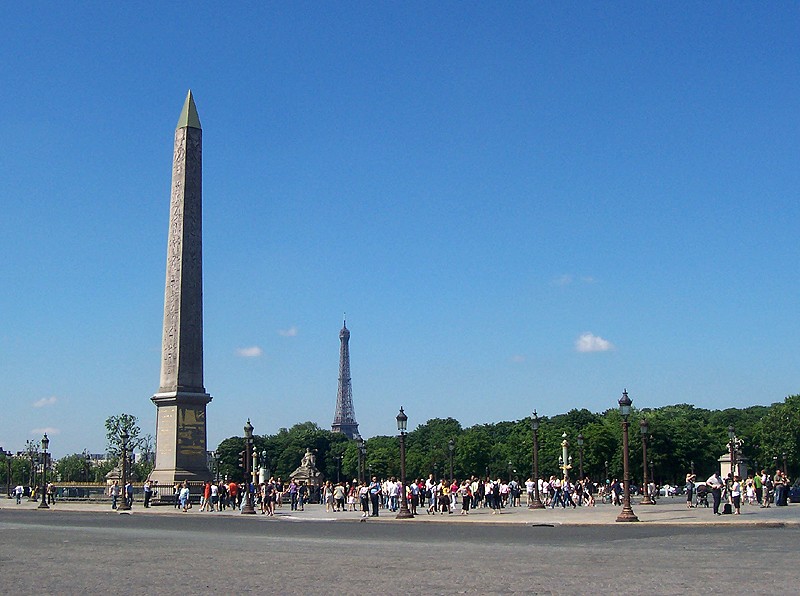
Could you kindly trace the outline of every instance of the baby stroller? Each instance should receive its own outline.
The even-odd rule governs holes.
[[[702,506],[708,508],[709,506],[708,498],[709,492],[707,485],[701,484],[696,487],[696,501],[695,506],[698,507]]]

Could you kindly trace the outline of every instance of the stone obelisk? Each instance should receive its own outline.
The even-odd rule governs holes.
[[[213,398],[205,391],[203,373],[202,233],[202,131],[193,96],[189,90],[175,131],[167,257],[160,385],[158,392],[151,398],[157,407],[156,460],[150,479],[163,485],[185,480],[196,481],[210,478],[207,462],[206,406]]]

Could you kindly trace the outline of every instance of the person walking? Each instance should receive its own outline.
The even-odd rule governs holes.
[[[120,490],[119,483],[116,479],[112,485],[109,489],[109,494],[112,498],[112,509],[117,509],[118,499],[120,495]]]
[[[687,508],[693,508],[693,497],[694,493],[696,476],[691,472],[686,475],[685,486]]]
[[[180,506],[183,512],[187,512],[187,509],[191,506],[190,501],[190,490],[187,483],[184,483],[181,488],[179,492],[179,499]]]
[[[706,482],[707,486],[711,492],[713,501],[713,515],[721,515],[719,509],[721,501],[722,489],[724,484],[719,474],[716,470]]]
[[[734,475],[730,493],[731,495],[731,499],[734,510],[734,514],[740,514],[741,498],[741,480],[738,474]]]
[[[362,518],[366,518],[369,514],[370,504],[370,492],[369,487],[365,479],[359,487],[358,492],[359,499],[361,507],[362,514]]]
[[[761,478],[763,489],[763,499],[762,503],[761,508],[770,508],[773,495],[773,482],[771,478],[764,468],[761,472]]]
[[[146,480],[143,486],[144,504],[144,508],[149,508],[152,495],[152,487],[150,481]]]
[[[461,515],[468,515],[472,499],[472,492],[469,480],[464,480],[460,488],[462,502]]]

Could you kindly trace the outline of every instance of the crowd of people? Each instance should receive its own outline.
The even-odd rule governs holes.
[[[397,477],[393,477],[380,481],[375,476],[370,481],[326,482],[321,491],[321,500],[327,511],[361,511],[362,517],[379,516],[381,509],[396,513],[401,506],[404,489],[407,504],[411,513],[417,515],[423,510],[427,515],[460,513],[467,516],[472,509],[488,508],[495,514],[501,514],[505,508],[529,506],[535,497],[537,484],[530,478],[521,485],[516,479],[486,478],[471,477],[461,480],[436,479],[432,473],[426,480],[418,478],[406,484],[405,489]],[[573,481],[552,476],[538,480],[539,498],[544,505],[554,508],[558,506],[565,507],[594,506],[598,486],[588,479]],[[524,506],[522,502],[523,491],[526,496]]]
[[[772,506],[786,506],[788,502],[788,495],[790,484],[788,476],[780,469],[776,469],[774,475],[770,475],[765,468],[759,473],[750,473],[744,481],[738,474],[730,473],[724,481],[717,471],[704,482],[699,483],[694,472],[686,475],[685,492],[687,496],[687,507],[691,508],[704,505],[708,508],[707,494],[710,493],[712,500],[712,511],[714,515],[722,515],[720,507],[724,500],[729,504],[733,514],[740,514],[742,501],[752,506],[758,505],[762,508],[768,508]]]

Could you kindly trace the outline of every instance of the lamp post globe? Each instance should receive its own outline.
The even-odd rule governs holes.
[[[616,519],[617,522],[638,522],[639,520],[632,510],[630,499],[629,455],[628,432],[628,418],[631,412],[632,402],[625,389],[619,401],[619,409],[622,416],[623,442],[623,509]]]
[[[401,405],[399,413],[396,417],[397,429],[399,433],[400,443],[401,471],[401,505],[395,519],[410,519],[414,517],[408,506],[406,483],[405,438],[407,427],[407,417]]]

